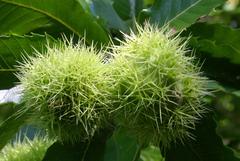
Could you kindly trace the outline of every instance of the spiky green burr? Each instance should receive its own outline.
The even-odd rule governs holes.
[[[205,77],[202,77],[198,67],[194,63],[194,58],[186,48],[186,44],[183,40],[166,28],[160,29],[147,25],[142,28],[138,26],[137,34],[125,35],[125,40],[118,46],[113,47],[113,57],[111,65],[115,82],[115,91],[114,95],[116,104],[114,112],[117,118],[116,122],[125,127],[143,143],[152,143],[158,145],[160,142],[163,147],[168,147],[173,142],[178,140],[182,141],[186,138],[192,137],[188,129],[194,129],[196,123],[206,111],[202,103],[202,99],[207,92],[205,85],[207,81]]]
[[[53,142],[53,141],[48,139],[44,137],[34,136],[36,137],[32,140],[27,139],[29,138],[24,138],[22,142],[20,139],[16,140],[13,144],[8,144],[1,150],[0,155],[0,160],[3,161],[42,161],[43,158],[48,148]]]
[[[18,76],[23,87],[23,97],[22,102],[24,102],[26,108],[32,110],[33,114],[43,127],[47,128],[51,136],[57,136],[58,139],[65,142],[83,141],[92,137],[94,133],[104,126],[108,112],[108,97],[109,79],[106,68],[103,63],[104,57],[100,50],[98,53],[93,47],[86,47],[82,41],[75,45],[66,42],[52,48],[48,47],[48,48],[45,54],[37,53],[35,57],[27,58],[25,62],[19,67],[19,71],[21,71]]]

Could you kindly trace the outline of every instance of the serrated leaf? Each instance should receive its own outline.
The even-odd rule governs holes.
[[[8,35],[10,36],[0,36],[0,85],[0,89],[4,89],[12,87],[17,80],[13,73],[17,73],[16,68],[17,62],[21,62],[23,57],[23,55],[32,55],[35,51],[35,49],[39,51],[39,52],[43,52],[46,46],[48,40],[50,45],[54,40],[50,37],[45,35],[41,35],[33,34],[32,35],[26,36]]]
[[[42,14],[46,16],[52,20],[57,22],[64,26],[74,33],[79,36],[85,36],[87,40],[90,44],[92,40],[93,41],[100,43],[107,43],[109,42],[109,38],[107,34],[104,30],[97,22],[95,18],[81,5],[85,2],[81,0],[40,0],[42,1],[36,0],[0,0],[0,2],[4,2],[12,5],[15,6],[32,10],[33,12],[37,12]]]
[[[185,28],[191,25],[200,17],[204,15],[206,15],[210,12],[216,7],[224,3],[226,1],[224,0],[156,0],[150,11],[150,22],[155,23],[161,26],[162,26],[167,23],[169,23],[172,28],[173,26],[176,30],[180,30]]]
[[[240,44],[239,46],[240,38],[240,29],[234,29],[230,27],[221,25],[219,24],[215,24],[197,23],[192,26],[188,29],[187,33],[190,33],[192,37],[190,43],[190,45],[199,51],[201,51],[209,54],[213,57],[220,58],[224,58],[228,59],[231,63],[236,64],[240,64]]]
[[[166,158],[165,156],[166,161],[240,161],[240,160],[234,153],[231,149],[223,145],[222,139],[217,135],[216,130],[216,123],[213,118],[212,115],[208,115],[210,116],[206,117],[197,125],[196,130],[193,131],[194,137],[195,135],[195,140],[191,140],[184,142],[184,146],[182,143],[173,144],[171,148],[166,152]]]
[[[240,29],[233,29],[229,27],[218,24],[196,23],[190,27],[184,32],[183,32],[182,36],[187,36],[191,35],[191,40],[190,38],[189,44],[195,51],[196,56],[202,59],[203,64],[202,69],[206,74],[209,78],[216,80],[221,83],[232,88],[240,89],[240,48],[239,44],[240,40]]]

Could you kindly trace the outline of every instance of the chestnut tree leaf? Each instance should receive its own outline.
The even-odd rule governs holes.
[[[170,26],[175,28],[176,30],[180,30],[185,28],[191,25],[200,17],[208,14],[216,7],[224,3],[226,1],[224,0],[156,0],[152,7],[150,9],[150,22],[155,23],[161,26],[162,26],[167,23],[171,25]]]
[[[46,26],[50,23],[51,20],[46,16],[45,15],[38,12],[33,12],[32,10],[25,8],[21,7],[11,4],[1,1],[0,2],[0,34],[18,34],[22,35],[30,32],[38,28],[40,28]]]
[[[26,122],[28,118],[27,112],[25,113],[19,114],[19,109],[24,105],[20,104],[16,104],[12,102],[8,102],[10,103],[6,103],[0,104],[0,117],[3,117],[4,121],[3,119],[0,123],[0,139],[1,137],[0,146],[0,150],[9,142],[20,129]]]
[[[224,145],[221,138],[217,135],[216,130],[216,123],[212,115],[208,114],[210,115],[206,117],[202,120],[200,122],[197,126],[195,130],[192,132],[195,137],[195,140],[189,140],[185,142],[184,141],[184,145],[180,142],[176,144],[173,144],[170,149],[169,148],[166,152],[165,160],[168,161],[240,161],[240,158],[237,157],[232,150]]]
[[[128,135],[127,131],[126,131],[123,129],[118,129],[117,131],[116,129],[112,136],[107,142],[104,159],[104,161],[138,161],[139,159],[140,151],[140,147],[137,143],[137,140]]]
[[[109,42],[109,38],[107,32],[100,26],[95,18],[86,7],[88,5],[83,5],[85,1],[81,0],[0,0],[0,2],[4,2],[10,4],[14,7],[18,7],[28,9],[32,11],[32,12],[36,12],[42,14],[46,16],[53,21],[55,21],[64,26],[74,33],[75,34],[82,37],[84,36],[86,37],[86,41],[90,43],[94,41],[100,44],[108,43]]]
[[[17,81],[18,81],[15,75],[17,72],[16,67],[17,63],[22,61],[24,55],[25,56],[32,55],[34,54],[36,50],[40,52],[44,52],[44,51],[48,42],[50,46],[55,41],[53,38],[48,35],[31,34],[33,35],[18,36],[16,35],[0,36],[0,85],[0,89],[7,89],[14,86]]]

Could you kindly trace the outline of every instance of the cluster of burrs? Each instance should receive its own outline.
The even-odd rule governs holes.
[[[129,35],[125,35],[125,39],[118,45],[112,45],[108,51],[104,50],[97,50],[92,46],[88,47],[81,41],[76,44],[69,42],[65,42],[58,46],[48,48],[45,54],[38,53],[35,57],[28,58],[20,67],[20,72],[18,76],[24,89],[23,101],[27,108],[36,112],[43,125],[46,126],[50,134],[57,136],[59,140],[72,142],[79,140],[91,139],[98,130],[104,127],[108,126],[110,120],[114,120],[114,124],[128,129],[131,134],[138,138],[140,142],[157,144],[161,143],[164,147],[168,147],[171,142],[191,137],[190,129],[194,129],[196,123],[207,110],[203,106],[203,97],[207,94],[206,85],[207,79],[201,76],[200,69],[195,65],[193,56],[186,48],[186,42],[166,28],[160,29],[148,25],[142,28],[138,26],[137,33],[132,33]],[[108,56],[111,50],[110,58],[106,57],[106,52]]]

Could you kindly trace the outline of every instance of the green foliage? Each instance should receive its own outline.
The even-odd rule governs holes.
[[[223,0],[188,0],[190,1],[182,0],[156,0],[152,7],[148,10],[146,14],[150,15],[150,21],[159,25],[162,26],[166,23],[168,23],[173,27],[178,30],[184,29],[194,23],[199,17],[212,11],[212,8],[216,7],[223,3],[225,1]]]
[[[0,150],[11,140],[13,136],[17,133],[21,126],[25,124],[28,118],[28,114],[26,113],[19,115],[18,111],[19,111],[22,106],[20,103],[20,105],[16,105],[12,103],[9,103],[5,104],[1,104],[0,107],[1,108],[5,106],[7,106],[11,108],[14,108],[14,113],[9,117],[7,119],[0,123],[0,136],[1,140],[0,145]]]
[[[85,142],[75,142],[75,144],[72,144],[56,142],[48,149],[44,157],[43,161],[60,161],[58,160],[65,161],[80,161],[78,160],[85,161],[103,161],[104,159],[104,154],[106,142],[106,140],[111,132],[109,129],[105,129],[98,133],[96,134],[93,139],[84,141]]]
[[[106,24],[109,29],[111,29],[120,30],[124,32],[128,31],[127,25],[126,24],[118,15],[111,4],[111,1],[109,0],[92,0],[93,5],[95,14],[98,16],[100,16]]]
[[[136,139],[130,136],[128,136],[128,131],[127,133],[126,129],[116,129],[111,138],[107,141],[106,150],[107,153],[105,153],[104,160],[105,161],[113,161],[111,160],[118,161],[137,161],[137,160],[139,156],[141,147],[138,144]]]
[[[23,36],[12,35],[6,36],[1,36],[0,39],[0,77],[5,79],[1,80],[0,89],[8,88],[14,86],[17,81],[16,77],[14,76],[14,72],[18,71],[17,70],[16,68],[17,62],[21,62],[23,57],[27,55],[33,55],[33,54],[37,49],[39,52],[43,52],[45,47],[43,46],[48,42],[49,42],[49,46],[53,41],[53,40],[50,36],[44,35],[46,36],[35,34],[31,34],[33,35]]]
[[[184,145],[179,143],[177,144],[171,149],[166,153],[166,161],[214,161],[212,160],[221,161],[239,161],[240,159],[236,156],[234,154],[232,150],[224,146],[222,141],[220,137],[216,134],[216,124],[211,115],[207,116],[209,117],[205,117],[197,126],[195,131],[194,129],[195,140],[192,140],[186,141]]]
[[[4,104],[0,104],[0,115],[1,113],[0,118],[0,124],[1,124],[9,117],[15,112],[14,103],[2,103]]]
[[[50,20],[43,14],[36,12],[32,12],[31,10],[24,8],[20,6],[17,6],[0,1],[0,8],[1,8],[0,12],[1,16],[0,21],[1,24],[0,29],[0,34],[9,34],[13,33],[18,34],[24,34],[28,33],[33,30],[37,28],[42,27],[48,24]]]
[[[85,35],[88,42],[90,42],[94,40],[100,43],[107,43],[109,40],[107,33],[103,30],[101,26],[97,23],[95,18],[81,5],[85,2],[83,0],[80,4],[78,0],[48,0],[42,1],[36,0],[32,1],[24,0],[0,0],[3,2],[14,5],[12,6],[15,7],[19,7],[26,8],[30,10],[32,10],[32,12],[37,12],[47,16],[50,20],[55,21],[59,23],[67,28],[74,33],[79,36],[83,36]],[[69,11],[67,12],[64,11]]]
[[[240,139],[239,135],[240,131],[239,127],[240,123],[238,120],[240,112],[239,104],[240,106],[239,97],[239,90],[238,90],[224,86],[220,85],[220,84],[215,82],[215,83],[218,87],[214,89],[218,89],[215,93],[215,97],[212,101],[213,106],[215,104],[216,109],[217,123],[218,123],[217,132],[221,135],[225,142],[225,145],[227,145],[234,149],[239,151],[239,147],[238,147]]]
[[[188,29],[190,33],[192,36],[190,43],[190,45],[200,52],[205,52],[203,53],[209,54],[213,57],[219,58],[223,58],[228,59],[229,62],[235,64],[240,64],[240,48],[239,44],[240,40],[240,29],[234,29],[230,27],[217,24],[196,23]],[[201,28],[201,31],[199,31],[199,28]]]
[[[161,153],[159,149],[160,148],[158,148],[154,146],[150,146],[147,148],[142,150],[141,153],[141,157],[140,157],[142,161],[164,161],[164,158],[160,155]]]
[[[47,151],[45,156],[43,160],[44,161],[60,161],[58,160],[65,161],[73,161],[82,160],[82,156],[83,158],[85,151],[86,146],[87,148],[87,144],[81,143],[77,144],[76,142],[73,146],[73,144],[62,144],[58,142],[55,142]]]
[[[144,6],[144,4],[143,0],[130,0],[132,1],[126,0],[113,0],[113,6],[116,11],[122,19],[126,21],[129,20],[135,19],[135,15],[136,17],[143,8]]]
[[[196,54],[203,62],[203,69],[209,78],[216,80],[229,87],[240,89],[240,81],[239,77],[240,73],[238,69],[240,68],[239,60],[240,56],[239,51],[239,44],[238,46],[239,38],[239,29],[235,29],[225,26],[218,24],[201,23],[197,23],[192,26],[186,31],[181,35],[185,36],[192,35],[192,37],[189,42],[189,46],[190,46],[196,49]]]
[[[17,62],[23,65],[23,57],[31,58],[27,62],[29,66],[38,61],[42,63],[43,74],[36,72],[39,77],[32,77],[32,82],[38,83],[38,90],[29,91],[28,101],[21,100],[31,106],[24,109],[26,105],[6,102],[0,105],[0,150],[6,145],[23,124],[30,123],[39,123],[48,129],[51,134],[58,135],[61,141],[55,142],[47,151],[43,161],[110,161],[114,160],[123,161],[157,161],[161,160],[172,161],[210,161],[219,160],[235,161],[239,160],[232,151],[224,146],[222,142],[239,150],[238,131],[237,125],[239,109],[239,92],[240,87],[239,70],[239,29],[231,29],[240,27],[240,10],[236,3],[231,12],[222,9],[223,0],[78,0],[0,0],[0,89],[10,88],[15,85],[18,80],[15,76]],[[219,118],[219,131],[223,137],[223,142],[215,131],[216,125],[210,116],[203,119],[196,113],[202,113],[201,109],[206,109],[202,105],[202,95],[195,91],[201,90],[203,80],[199,80],[200,73],[220,83],[221,85],[207,84],[215,89],[215,97],[209,96],[203,99],[213,107]],[[164,33],[168,35],[166,41],[148,40],[144,38],[135,44],[133,42],[139,35],[135,22],[142,24],[147,21],[160,27],[167,24],[177,32],[183,29],[184,31],[176,37],[163,29]],[[35,140],[16,143],[17,150],[8,145],[3,149],[14,149],[5,153],[4,156],[14,157],[21,160],[34,160],[33,157],[43,156],[47,147],[40,149],[41,153],[35,154],[37,145],[31,146]],[[160,150],[148,144],[142,145],[145,140],[140,138],[146,138],[158,145],[155,136],[161,136],[161,149],[168,144],[168,148],[160,154]],[[87,55],[79,54],[79,50],[74,50],[80,46],[77,41],[84,37],[86,42],[82,42]],[[55,39],[63,40],[63,33],[65,41],[74,35],[70,47],[62,46]],[[122,72],[112,75],[112,68],[121,57],[119,68]],[[45,49],[60,52],[53,54],[56,59],[49,60],[50,54]],[[189,136],[193,139],[184,139],[178,134],[185,125],[183,136]],[[187,42],[180,40],[182,36],[188,36],[189,34],[193,37]],[[185,46],[195,50],[196,61]],[[102,53],[102,48],[107,48],[105,55],[96,56],[91,51],[95,53]],[[153,33],[146,36],[158,37],[160,35],[154,28]],[[77,52],[66,56],[61,53],[66,50]],[[120,43],[120,47],[105,47],[111,41],[115,46]],[[129,127],[124,130],[119,130],[119,123]],[[85,46],[90,46],[93,42],[98,52]],[[97,63],[86,59],[91,57],[97,58]],[[113,81],[120,84],[122,88],[115,88]],[[84,130],[87,137],[82,136],[83,125],[88,128]],[[182,54],[172,56],[162,53],[176,53]],[[201,64],[201,70],[197,67],[191,63]],[[31,149],[29,153],[16,151]],[[83,82],[84,89],[80,88],[79,81]],[[161,108],[152,106],[161,103]],[[118,49],[126,44],[125,49]],[[85,74],[79,74],[72,77],[76,72]],[[225,132],[230,131],[235,137]],[[160,85],[155,82],[166,82]],[[105,131],[102,127],[111,128]],[[53,141],[48,140],[48,146]],[[0,161],[3,154],[3,150],[0,155]],[[81,140],[80,135],[84,138],[89,138]],[[44,60],[49,63],[44,65]],[[115,108],[109,113],[110,108]],[[25,75],[28,75],[26,67]],[[45,97],[39,97],[41,93]],[[48,106],[44,105],[48,101]],[[186,104],[186,108],[181,107]]]

